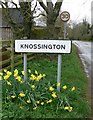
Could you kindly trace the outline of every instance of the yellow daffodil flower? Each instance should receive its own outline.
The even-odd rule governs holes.
[[[17,77],[18,75],[18,70],[16,68],[14,71],[14,77]]]
[[[71,112],[73,108],[71,107],[66,106],[65,108],[64,106],[64,110],[69,110],[67,111]]]
[[[6,80],[10,77],[7,75],[6,75],[4,76],[4,80]]]
[[[32,74],[31,75],[30,80],[35,80],[36,78],[36,76]]]
[[[48,102],[47,100],[47,103],[51,103],[52,101],[52,100],[51,98]]]
[[[38,75],[35,80],[38,81],[41,79]]]
[[[36,77],[36,81],[37,81],[41,80],[43,76],[42,75],[41,73],[40,75]]]
[[[0,75],[3,76],[3,74],[4,73],[0,72]]]
[[[13,74],[9,71],[6,72],[8,76],[11,76]]]
[[[54,91],[54,88],[52,86],[48,89],[51,91]]]
[[[21,97],[25,97],[25,94],[24,93],[20,93],[19,96]]]
[[[27,100],[27,103],[31,103],[31,101],[29,100]]]
[[[38,73],[35,69],[35,74],[38,75]]]
[[[71,91],[73,91],[77,88],[74,87],[72,87]]]
[[[67,106],[63,108],[65,109],[63,110],[68,110],[70,108]]]
[[[35,87],[35,85],[31,85],[31,88],[34,89]]]
[[[73,108],[71,107],[70,106],[68,111],[71,112]]]
[[[41,102],[41,105],[44,105],[44,102]]]
[[[7,72],[6,68],[5,70],[4,68],[4,72]]]
[[[60,86],[60,83],[57,83],[57,86]]]
[[[21,79],[20,82],[19,80],[20,84],[24,83]]]
[[[23,106],[19,106],[20,109],[23,109]]]
[[[20,71],[22,72],[22,75],[24,75],[24,71]]]
[[[7,85],[10,85],[11,87],[11,83],[7,81]]]
[[[17,76],[16,79],[20,82],[21,81],[21,77],[19,76]]]
[[[47,75],[43,74],[43,78],[44,77]]]
[[[0,76],[0,82],[2,80],[2,76]]]
[[[31,73],[31,70],[29,68],[28,72]]]
[[[39,102],[41,101],[36,101],[37,104],[41,103]]]
[[[13,95],[10,97],[14,99],[14,98],[17,96]]]
[[[66,85],[64,86],[63,87],[64,90],[68,88],[67,87]]]
[[[33,110],[36,110],[37,108],[38,107],[34,107]]]
[[[56,98],[57,96],[55,92],[53,92],[52,95],[53,98]]]

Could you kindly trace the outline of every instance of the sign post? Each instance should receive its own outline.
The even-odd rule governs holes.
[[[27,79],[27,55],[28,54],[24,53],[24,81],[28,80]]]
[[[65,11],[61,13],[60,16],[61,19],[64,23],[64,41],[66,38],[66,28],[67,22],[70,18],[70,14],[66,11]],[[58,56],[58,71],[57,75],[58,73],[57,78],[57,84],[58,85],[59,82],[60,84],[61,79],[61,69],[62,59],[62,55],[60,53]],[[58,86],[57,87],[57,89],[60,93],[60,85]]]
[[[60,84],[58,87],[58,83],[60,83],[61,77],[61,69],[62,59],[62,55],[60,53],[58,56],[58,66],[57,79],[57,89],[60,93]]]

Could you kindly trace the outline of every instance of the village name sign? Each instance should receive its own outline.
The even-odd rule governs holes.
[[[15,52],[21,52],[25,53],[23,52],[27,53],[25,52],[40,53],[70,53],[71,51],[71,41],[69,40],[15,40]]]

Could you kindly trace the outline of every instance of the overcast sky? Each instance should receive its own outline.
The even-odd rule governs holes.
[[[70,19],[77,22],[81,22],[83,18],[86,18],[89,22],[90,24],[91,22],[91,3],[93,0],[64,0],[63,2],[62,9],[63,11],[66,10],[70,13],[71,17]]]
[[[68,11],[70,14],[70,20],[76,22],[81,22],[85,17],[90,24],[91,22],[91,3],[93,0],[63,0],[63,2],[61,10],[64,11]],[[54,3],[58,0],[52,0],[53,4]],[[13,1],[17,1],[19,0],[15,0]],[[43,0],[44,2],[47,0]]]

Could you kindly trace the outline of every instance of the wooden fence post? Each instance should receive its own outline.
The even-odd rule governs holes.
[[[14,69],[14,40],[12,38],[11,43],[11,70],[13,73]]]

